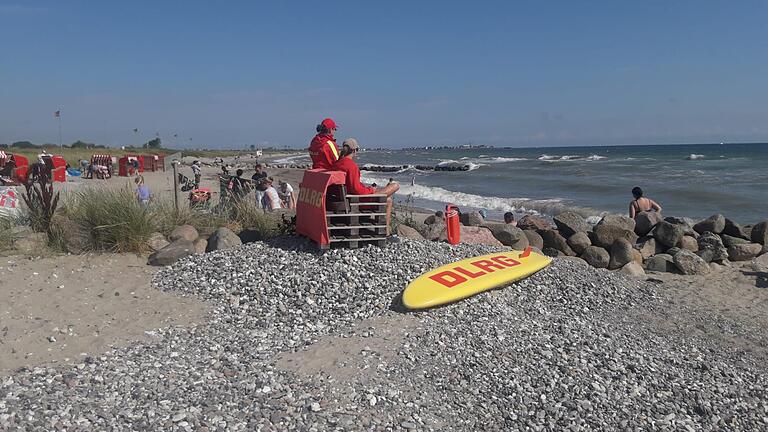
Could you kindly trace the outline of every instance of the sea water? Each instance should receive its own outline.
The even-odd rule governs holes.
[[[363,180],[383,185],[392,177],[402,184],[397,202],[410,198],[417,205],[438,210],[450,202],[467,209],[485,209],[496,217],[507,211],[552,215],[565,210],[574,210],[593,220],[606,213],[627,214],[633,186],[640,186],[648,197],[661,204],[665,216],[686,216],[698,219],[720,213],[740,223],[754,223],[768,218],[768,144],[705,144],[701,145],[666,145],[524,148],[482,148],[466,149],[367,151],[360,154],[358,164],[394,165],[407,167],[395,173],[363,172]],[[423,171],[415,169],[415,165],[434,165],[438,164],[468,166],[470,171]]]

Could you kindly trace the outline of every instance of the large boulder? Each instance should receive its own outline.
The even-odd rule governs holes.
[[[514,243],[508,246],[513,249],[522,251],[529,247],[531,245],[530,244],[527,237],[528,236],[522,235],[517,242]]]
[[[693,252],[697,252],[699,248],[698,247],[697,239],[691,236],[685,235],[680,239],[680,241],[677,245],[677,247]]]
[[[480,226],[468,226],[460,225],[460,235],[462,243],[477,244],[495,246],[503,246],[501,242],[495,238],[488,228]]]
[[[31,232],[15,240],[13,244],[15,249],[25,254],[37,254],[42,252],[47,246],[49,239],[47,233]]]
[[[646,237],[638,242],[638,249],[643,259],[647,259],[657,254],[662,253],[667,249],[652,237]]]
[[[397,228],[397,236],[416,240],[424,240],[424,237],[415,229],[407,225],[400,223]]]
[[[725,218],[722,214],[717,214],[711,216],[708,218],[693,225],[693,229],[697,232],[701,234],[705,232],[711,232],[716,234],[720,234],[725,227]]]
[[[446,223],[442,220],[436,220],[434,224],[425,225],[418,230],[426,240],[434,241],[438,240],[446,235]]]
[[[609,266],[610,260],[610,255],[607,250],[601,247],[595,246],[588,246],[585,250],[581,255],[582,259],[592,266],[598,268],[605,268]]]
[[[734,245],[750,243],[750,241],[739,237],[736,237],[725,234],[721,234],[720,236],[724,245],[726,248],[730,247]]]
[[[648,234],[658,223],[662,221],[661,213],[655,212],[641,212],[635,215],[635,225],[634,232],[639,236],[644,236]]]
[[[610,250],[610,259],[608,268],[612,270],[618,269],[622,267],[633,260],[633,253],[634,249],[632,244],[629,243],[626,239],[620,238],[615,241]]]
[[[575,256],[576,254],[570,247],[567,243],[566,239],[555,230],[545,230],[540,233],[544,244],[544,248],[553,248],[558,250],[569,256]]]
[[[613,214],[605,215],[598,224],[616,225],[626,230],[634,231],[636,226],[636,221],[633,219],[626,216]]]
[[[627,230],[615,225],[602,224],[594,227],[590,237],[592,244],[607,249],[611,247],[616,240],[621,238],[626,240],[633,245],[637,241],[638,237],[633,231]]]
[[[222,227],[215,230],[208,240],[205,252],[211,252],[217,250],[229,249],[241,245],[242,241],[238,235],[228,228]]]
[[[460,221],[462,225],[469,226],[479,226],[483,224],[484,220],[481,214],[477,211],[471,211],[466,213],[462,213],[460,216]]]
[[[645,268],[647,271],[668,272],[675,272],[677,268],[674,263],[673,257],[668,254],[657,254],[645,261]]]
[[[552,225],[545,219],[536,216],[530,215],[524,215],[518,222],[517,226],[524,230],[547,230],[552,228]]]
[[[196,254],[204,254],[206,251],[208,245],[208,241],[206,238],[200,237],[193,242],[194,249]]]
[[[193,226],[189,225],[183,225],[174,229],[169,236],[169,240],[172,242],[179,240],[186,240],[192,242],[198,238],[199,234],[197,230]]]
[[[155,266],[164,266],[173,264],[180,259],[195,253],[195,248],[193,242],[188,240],[180,239],[173,242],[161,249],[151,254],[148,259],[148,264]]]
[[[686,250],[682,250],[673,256],[674,263],[680,272],[686,275],[700,275],[709,273],[710,269],[709,265],[703,259],[692,252]]]
[[[764,221],[757,224],[752,227],[750,237],[752,242],[761,244],[762,245],[768,245],[768,221]]]
[[[535,247],[541,250],[544,246],[543,239],[536,231],[532,230],[523,230],[523,232],[527,238],[530,246]]]
[[[433,224],[438,221],[444,221],[444,213],[441,211],[437,211],[435,214],[427,216],[424,221],[424,224],[429,224],[427,225]]]
[[[753,260],[752,264],[753,268],[757,271],[761,271],[765,272],[768,271],[768,253],[762,253],[762,254]]]
[[[564,257],[568,256],[563,253],[563,252],[551,247],[546,247],[542,250],[542,254],[546,256],[554,258]]]
[[[589,225],[583,217],[577,213],[568,211],[556,215],[553,219],[556,226],[561,235],[568,238],[578,232],[585,232],[589,230]]]
[[[587,233],[583,232],[578,232],[568,238],[567,243],[573,250],[577,254],[582,254],[587,247],[591,246],[591,241]]]
[[[653,237],[662,244],[668,247],[676,247],[684,235],[685,230],[682,225],[674,224],[664,221],[660,221],[655,227],[653,231]]]
[[[163,235],[162,233],[158,232],[153,232],[150,236],[147,242],[148,245],[152,251],[156,251],[161,249],[168,245],[169,243]]]
[[[737,223],[725,217],[725,223],[724,228],[721,234],[723,234],[743,239],[750,239],[749,232]]]
[[[686,226],[687,227],[693,227],[694,224],[695,226],[696,221],[690,218],[686,217],[681,217],[669,216],[662,219],[673,224]]]
[[[745,261],[750,260],[756,257],[761,253],[762,249],[762,245],[755,243],[746,243],[744,244],[738,244],[728,247],[728,256],[730,260],[735,261]]]
[[[728,252],[721,239],[719,236],[713,233],[703,233],[696,242],[698,242],[699,250],[697,253],[701,258],[708,262],[724,260],[728,258]]]
[[[636,278],[645,278],[646,275],[642,265],[635,262],[631,262],[624,265],[620,270],[620,272]]]
[[[527,238],[521,229],[518,228],[509,224],[503,224],[496,223],[485,225],[491,232],[496,239],[506,246],[511,246],[517,244],[521,238],[526,238],[526,244],[528,243]]]

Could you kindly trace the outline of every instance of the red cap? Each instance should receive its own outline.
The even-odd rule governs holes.
[[[321,123],[326,129],[331,130],[337,129],[337,125],[334,121],[334,120],[330,118],[325,118]]]

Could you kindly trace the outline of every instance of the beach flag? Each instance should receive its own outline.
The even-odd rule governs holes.
[[[60,118],[60,110],[58,110],[54,112],[54,117],[56,118]]]

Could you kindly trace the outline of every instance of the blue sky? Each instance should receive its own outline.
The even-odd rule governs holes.
[[[0,143],[26,139],[36,142],[58,142],[58,131],[52,112],[61,108],[64,142],[82,139],[109,145],[135,144],[159,133],[167,145],[235,148],[253,144],[305,147],[322,117],[331,116],[340,124],[339,137],[356,136],[366,147],[462,144],[468,142],[515,146],[589,145],[740,141],[768,141],[768,2],[653,1],[407,2],[234,2],[158,1],[104,2],[92,1],[0,2]]]

